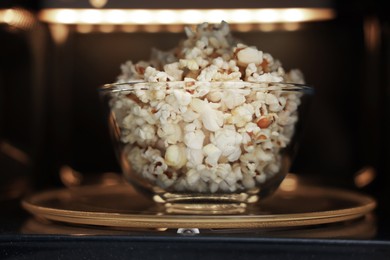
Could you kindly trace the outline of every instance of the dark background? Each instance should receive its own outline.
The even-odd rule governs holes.
[[[119,65],[129,59],[134,61],[148,59],[151,47],[168,50],[175,46],[177,41],[185,37],[183,33],[158,32],[154,33],[142,32],[127,33],[118,31],[107,33],[95,31],[86,34],[77,32],[71,25],[67,40],[61,44],[55,44],[50,34],[50,28],[45,24],[36,22],[27,29],[12,28],[0,23],[0,143],[2,148],[0,156],[0,191],[9,192],[13,187],[22,193],[28,190],[38,190],[62,185],[58,174],[61,167],[67,165],[80,172],[94,174],[110,171],[119,172],[99,98],[97,88],[105,83],[114,82],[119,72]],[[374,181],[359,189],[376,197],[379,203],[379,216],[383,218],[389,217],[390,155],[390,88],[389,83],[390,67],[390,44],[389,21],[390,13],[380,1],[334,1],[334,7],[339,15],[332,21],[306,23],[297,31],[278,30],[267,32],[262,31],[234,32],[235,36],[248,44],[253,45],[281,60],[285,69],[298,68],[303,71],[307,82],[315,88],[309,112],[305,121],[306,127],[299,151],[293,165],[292,172],[315,179],[325,185],[355,189],[354,176],[363,169],[369,169],[375,173]],[[2,1],[1,8],[20,6],[35,14],[43,6],[41,1]],[[19,149],[25,157],[9,156],[9,146]],[[377,31],[378,41],[370,41],[372,30]]]

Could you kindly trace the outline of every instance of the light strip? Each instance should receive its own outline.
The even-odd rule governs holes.
[[[276,8],[272,9],[267,9],[172,9],[110,9],[44,9],[39,14],[40,20],[48,23],[67,24],[135,24],[141,25],[158,24],[174,25],[172,24],[197,24],[203,22],[214,23],[218,23],[223,20],[229,23],[236,24],[261,23],[275,23],[319,21],[333,19],[335,16],[334,10],[327,8]]]
[[[29,12],[23,9],[11,8],[9,9],[0,9],[0,24],[3,23],[7,24],[14,27],[21,29],[27,29],[33,26],[35,21],[34,16]]]

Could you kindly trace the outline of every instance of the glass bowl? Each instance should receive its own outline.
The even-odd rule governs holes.
[[[138,190],[149,195],[157,202],[163,204],[168,212],[213,213],[242,213],[248,205],[272,194],[277,188],[288,172],[297,142],[297,123],[302,121],[301,114],[302,103],[311,91],[310,87],[301,84],[268,82],[256,83],[239,81],[235,82],[209,82],[191,81],[169,82],[135,82],[106,84],[100,90],[105,101],[108,105],[110,130],[115,144],[115,148],[125,179]]]

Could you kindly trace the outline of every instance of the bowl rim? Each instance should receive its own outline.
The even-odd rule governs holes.
[[[118,82],[105,84],[99,87],[99,91],[106,93],[113,93],[143,90],[158,90],[179,89],[190,90],[206,88],[211,89],[230,90],[249,89],[257,91],[278,91],[301,92],[308,94],[313,94],[314,90],[313,86],[306,84],[287,82],[259,82],[237,81],[175,81],[153,82],[149,82],[142,80],[133,80],[135,81],[122,82]]]

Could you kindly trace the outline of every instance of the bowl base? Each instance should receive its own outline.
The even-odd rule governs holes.
[[[228,194],[199,194],[171,193],[168,192],[160,194],[156,194],[153,198],[155,202],[163,204],[167,213],[194,214],[241,214],[246,212],[247,204],[258,202],[258,192],[250,193]]]

